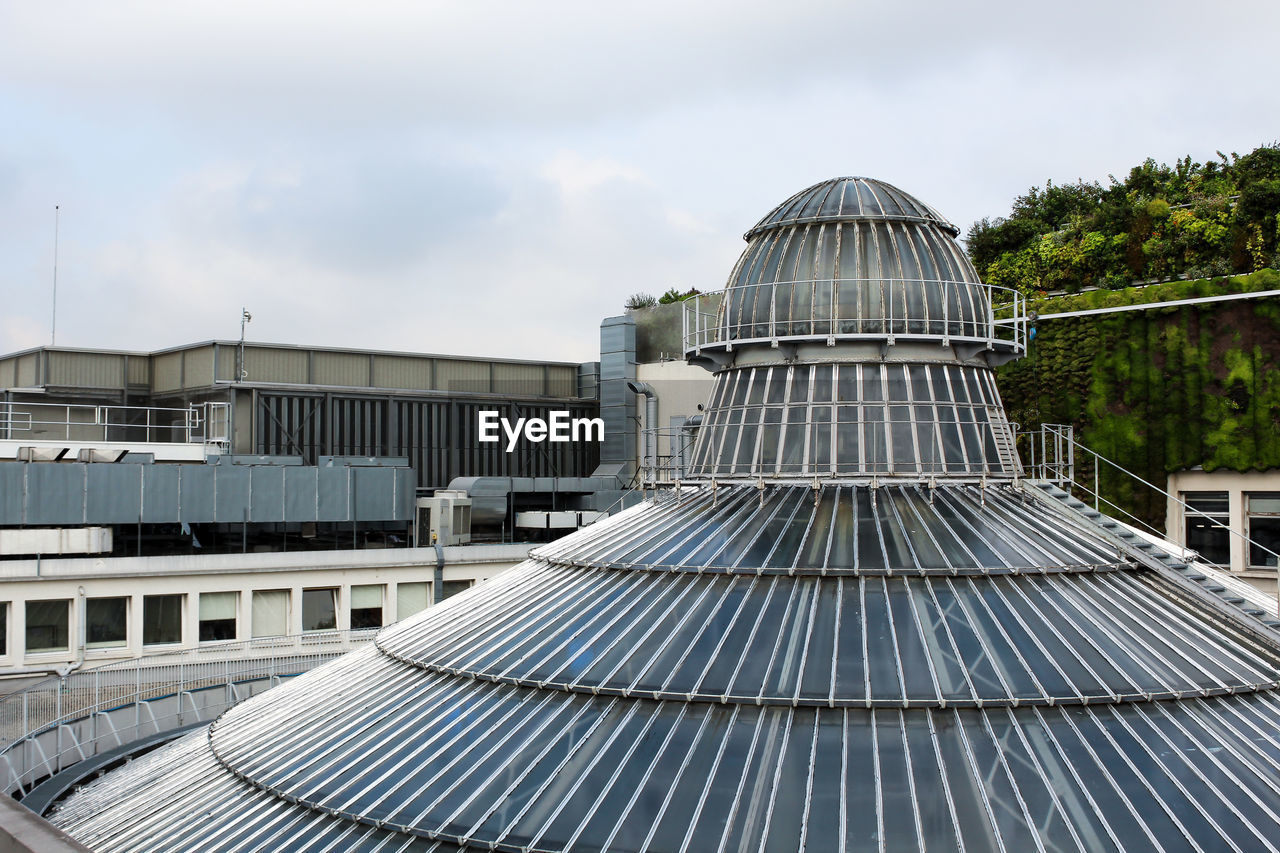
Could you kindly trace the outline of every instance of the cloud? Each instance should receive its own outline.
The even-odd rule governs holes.
[[[1280,24],[1280,7],[1260,0],[1227,0],[1206,27],[1202,7],[1179,0],[1158,7],[1085,0],[1068,8],[1013,4],[794,2],[574,2],[466,4],[399,0],[178,4],[124,0],[117,3],[0,4],[0,264],[0,279],[13,305],[38,305],[49,288],[53,204],[63,204],[58,342],[144,350],[237,333],[241,304],[255,313],[250,334],[260,340],[578,360],[595,358],[599,322],[635,291],[721,287],[743,245],[740,235],[774,205],[802,187],[840,173],[881,177],[920,197],[958,225],[1007,212],[1012,197],[1045,180],[1104,179],[1150,156],[1160,160],[1250,149],[1275,137],[1270,35]],[[26,345],[45,310],[23,309],[27,319],[0,324],[0,350]]]

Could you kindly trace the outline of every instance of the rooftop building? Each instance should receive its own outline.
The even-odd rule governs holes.
[[[841,177],[801,191],[759,221],[714,313],[693,302],[687,356],[715,373],[687,476],[676,486],[583,531],[540,547],[510,572],[380,632],[373,643],[229,710],[214,723],[108,774],[63,802],[52,820],[95,851],[285,849],[583,851],[926,849],[1007,850],[1275,850],[1280,824],[1280,623],[1203,583],[1204,577],[1061,493],[1026,483],[990,369],[1025,352],[1025,322],[1016,296],[1002,316],[954,241],[955,230],[927,206],[882,181]]]

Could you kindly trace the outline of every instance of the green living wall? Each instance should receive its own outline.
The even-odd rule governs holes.
[[[1038,321],[1028,356],[998,369],[999,388],[1011,419],[1029,431],[1044,423],[1073,423],[1077,440],[1106,458],[1163,488],[1168,472],[1195,467],[1241,471],[1280,467],[1280,297],[1258,298]],[[1268,268],[1243,277],[1183,281],[1115,291],[1104,290],[1041,300],[1031,305],[1040,315],[1233,293],[1280,290],[1280,273]],[[1163,528],[1164,498],[1102,464],[1100,472],[1101,493],[1152,525]],[[1087,454],[1077,454],[1077,481],[1092,482],[1094,472]]]

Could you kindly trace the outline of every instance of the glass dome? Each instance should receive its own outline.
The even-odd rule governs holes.
[[[889,184],[865,178],[837,178],[809,187],[777,207],[745,235],[749,244],[730,277],[725,296],[724,336],[729,340],[871,335],[935,336],[977,340],[984,335],[990,300],[973,267],[953,238],[959,231],[924,204]]]
[[[101,851],[669,851],[1002,850],[1007,851],[1276,850],[1280,830],[1280,623],[1262,621],[1187,579],[1187,565],[1152,557],[1132,540],[1022,481],[988,364],[979,351],[937,342],[892,343],[881,337],[775,346],[766,340],[726,349],[697,448],[701,476],[535,551],[511,571],[380,632],[374,643],[229,710],[214,723],[99,779],[65,801],[52,819],[84,844]],[[942,220],[903,193],[869,214],[829,202],[835,189],[886,187],[860,178],[794,196],[752,232],[751,240],[813,225],[928,228],[951,240]]]

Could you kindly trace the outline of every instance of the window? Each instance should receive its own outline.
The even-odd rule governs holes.
[[[85,603],[86,648],[104,648],[125,646],[127,639],[128,597],[112,597],[110,598],[88,598]]]
[[[0,602],[0,656],[4,656],[8,654],[7,642],[8,636],[8,620],[9,602]]]
[[[289,616],[290,590],[284,589],[274,590],[255,590],[252,594],[251,636],[256,638],[289,634]]]
[[[397,620],[401,620],[421,611],[428,607],[428,584],[424,582],[413,582],[397,584]]]
[[[184,605],[184,596],[179,594],[172,595],[152,595],[143,597],[143,645],[173,644],[182,642],[182,613]]]
[[[1219,565],[1227,565],[1230,561],[1230,533],[1224,526],[1229,523],[1229,505],[1228,492],[1182,492],[1181,499],[1189,506],[1185,513],[1186,547],[1197,552],[1207,562]]]
[[[334,588],[303,589],[302,614],[302,630],[307,631],[330,630],[336,629],[337,595],[338,590]]]
[[[443,585],[441,601],[466,590],[471,587],[473,582],[470,580],[457,580],[455,581],[444,581]]]
[[[1277,568],[1278,562],[1276,554],[1280,553],[1280,492],[1262,492],[1246,494],[1246,506],[1248,527],[1247,534],[1251,541],[1249,548],[1249,566],[1255,568]]]
[[[351,589],[350,602],[350,628],[355,629],[376,628],[383,626],[383,605],[384,585],[353,585]]]
[[[233,592],[200,593],[199,606],[199,638],[200,642],[227,640],[233,640],[237,637],[236,614],[238,593]]]
[[[65,651],[69,649],[69,624],[70,600],[26,601],[26,617],[25,646],[27,652]]]

